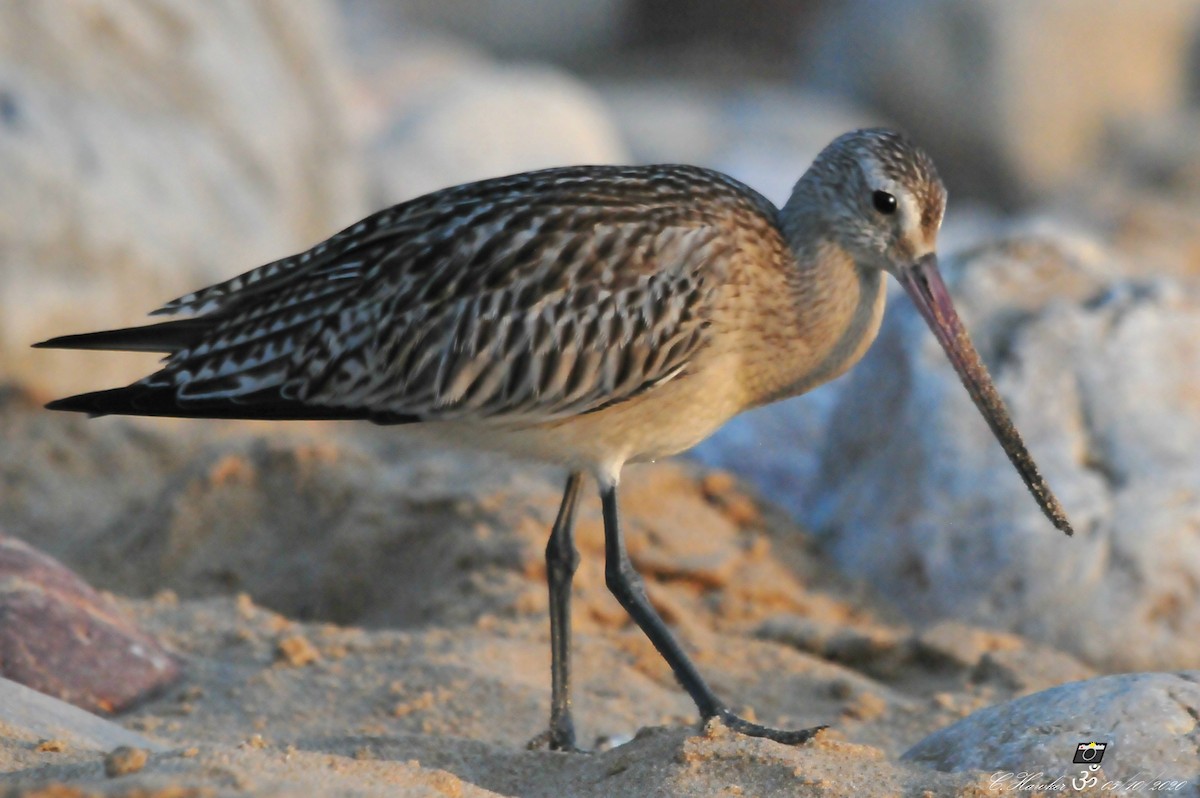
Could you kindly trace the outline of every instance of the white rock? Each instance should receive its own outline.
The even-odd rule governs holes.
[[[894,302],[874,347],[848,380],[831,417],[817,481],[804,504],[807,519],[844,570],[868,580],[919,623],[950,616],[1019,632],[1063,647],[1095,665],[1121,669],[1182,666],[1200,657],[1200,607],[1195,600],[1200,574],[1200,471],[1194,454],[1200,447],[1200,292],[1171,279],[1113,278],[1104,265],[1026,240],[964,257],[952,286],[961,311],[1032,452],[1075,523],[1076,538],[1061,537],[1042,517],[964,391],[932,336],[907,301]]]
[[[1037,784],[1049,784],[1061,778],[1063,786],[1045,790],[1070,792],[1073,777],[1078,788],[1091,787],[1098,794],[1143,794],[1195,795],[1200,772],[1200,760],[1196,753],[1196,718],[1200,711],[1200,670],[1174,673],[1131,673],[1071,683],[981,710],[927,737],[904,754],[903,759],[945,771],[985,770],[985,783],[994,783],[1001,793],[1012,791],[1026,774]],[[1078,743],[1106,743],[1098,771],[1072,762]],[[1123,789],[1112,782],[1123,781]],[[1165,782],[1181,783],[1173,788]]]
[[[450,185],[539,168],[579,164],[621,163],[629,157],[601,99],[582,83],[557,70],[546,67],[519,66],[503,67],[486,65],[482,68],[457,71],[447,79],[424,86],[397,109],[372,149],[374,189],[380,201],[392,203]]]
[[[344,128],[345,70],[335,52],[336,20],[321,0],[260,2],[151,0],[143,3],[99,2],[0,6],[0,238],[0,361],[7,371],[54,390],[85,388],[72,354],[27,351],[29,343],[52,334],[139,322],[143,313],[179,293],[299,249],[347,224],[364,211],[358,159]],[[86,377],[92,388],[109,361],[92,359]]]

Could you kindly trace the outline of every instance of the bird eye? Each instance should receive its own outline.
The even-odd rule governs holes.
[[[880,190],[873,192],[873,204],[875,209],[879,212],[886,215],[891,215],[896,211],[897,205],[897,201],[895,196],[887,192]]]

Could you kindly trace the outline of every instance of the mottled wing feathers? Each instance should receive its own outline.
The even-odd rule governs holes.
[[[491,417],[546,419],[585,411],[628,397],[674,375],[705,339],[707,299],[715,283],[704,270],[673,268],[655,271],[648,262],[659,252],[653,245],[604,264],[593,256],[605,239],[577,232],[546,237],[534,262],[518,239],[488,250],[493,261],[456,263],[452,257],[431,265],[433,283],[444,279],[436,270],[474,270],[479,284],[459,285],[446,296],[422,302],[427,283],[396,285],[344,310],[326,333],[312,338],[295,362],[297,369],[284,387],[285,394],[312,403],[375,407],[396,414],[416,414],[426,418]],[[663,243],[682,252],[682,265],[708,260],[719,239],[714,228],[680,228],[663,235]],[[543,264],[544,269],[526,268],[531,263]]]
[[[588,411],[629,398],[677,375],[707,340],[712,299],[739,239],[730,229],[749,212],[773,221],[775,209],[752,191],[722,175],[694,167],[582,167],[535,172],[447,189],[377,213],[308,251],[175,300],[158,312],[195,314],[199,329],[191,343],[170,355],[163,369],[141,381],[144,387],[173,390],[182,409],[277,403],[379,418],[545,420]]]

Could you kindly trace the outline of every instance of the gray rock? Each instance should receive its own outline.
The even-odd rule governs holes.
[[[714,87],[699,81],[658,81],[600,84],[600,91],[613,113],[615,122],[638,163],[684,162],[719,169],[751,185],[774,202],[784,203],[794,184],[820,150],[838,135],[848,130],[880,123],[877,118],[848,102],[770,85],[742,85],[735,88]]]
[[[628,155],[601,99],[582,83],[560,71],[545,67],[506,67],[462,61],[445,70],[441,80],[429,81],[406,97],[398,98],[371,150],[374,195],[385,205],[451,185],[538,168],[586,163],[618,163],[628,161]]]
[[[877,343],[849,379],[830,418],[817,480],[804,505],[806,518],[845,571],[870,581],[918,623],[953,617],[1016,631],[1063,648],[1096,666],[1126,669],[1182,667],[1200,657],[1200,605],[1195,600],[1200,574],[1200,472],[1194,454],[1200,447],[1200,406],[1195,382],[1200,371],[1200,291],[1168,278],[1120,278],[1114,264],[1051,241],[1016,241],[966,254],[948,268],[960,311],[1035,457],[1075,523],[1074,540],[1052,532],[964,392],[935,341],[906,300],[893,302]]]
[[[1018,648],[997,650],[985,653],[970,675],[971,682],[982,684],[991,684],[1019,695],[1050,688],[1068,682],[1094,677],[1096,672],[1068,655],[1046,646],[1026,646]]]
[[[163,751],[165,747],[123,727],[71,705],[4,678],[0,678],[0,727],[7,738],[46,739],[61,740],[70,747],[107,752],[119,746],[130,746],[154,752]]]
[[[367,141],[372,205],[384,206],[454,184],[534,169],[575,164],[627,162],[630,158],[605,104],[592,89],[559,68],[526,64],[501,64],[471,44],[438,31],[447,29],[466,36],[473,25],[498,29],[507,23],[530,29],[521,19],[528,13],[539,15],[539,24],[586,11],[564,3],[545,8],[538,0],[494,8],[479,4],[438,3],[425,10],[419,3],[399,7],[370,0],[344,2],[350,43],[349,56],[355,68],[355,115]],[[450,11],[457,24],[438,26],[437,20]]]
[[[484,46],[501,56],[521,58],[568,59],[599,48],[611,48],[621,35],[631,0],[407,0],[402,4],[381,0],[343,0],[342,5],[349,14],[387,32],[414,24],[435,31],[447,31]]]
[[[1166,794],[1196,796],[1200,787],[1200,725],[1200,671],[1186,671],[1175,673],[1137,673],[1103,677],[1064,685],[981,710],[923,739],[903,755],[904,760],[925,764],[942,771],[980,770],[990,773],[1000,786],[1012,789],[1019,776],[1013,775],[1004,781],[1004,774],[1034,774],[1037,783],[1049,783],[1060,777],[1069,790],[1071,778],[1096,778],[1089,786],[1102,790],[1107,782],[1121,780],[1130,794],[1149,793],[1153,781],[1182,783],[1180,787],[1160,786]],[[1086,767],[1072,763],[1078,743],[1095,742],[1108,743],[1097,771],[1080,774]],[[1147,786],[1135,788],[1133,781],[1143,781]]]
[[[0,307],[0,365],[9,373],[56,392],[95,386],[103,376],[124,380],[145,366],[102,357],[90,358],[85,379],[71,353],[29,352],[28,344],[52,334],[139,322],[143,313],[170,297],[303,247],[353,221],[365,210],[357,151],[351,142],[346,113],[347,72],[336,52],[336,18],[323,0],[272,0],[251,4],[227,0],[196,4],[182,0],[151,0],[140,4],[4,6],[0,9]]]
[[[1069,183],[1085,167],[1100,164],[1108,127],[1115,122],[1169,112],[1186,101],[1189,49],[1196,34],[1196,0],[1133,4],[1119,0],[1064,0],[1052,3],[1029,0],[981,3],[967,0],[858,0],[834,5],[827,27],[814,41],[818,51],[812,77],[821,86],[840,91],[880,109],[926,144],[955,187],[992,200],[1019,200]]]

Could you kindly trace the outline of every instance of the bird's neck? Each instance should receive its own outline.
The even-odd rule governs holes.
[[[810,180],[811,173],[806,173],[795,186],[787,202],[779,211],[779,222],[780,228],[791,250],[801,264],[812,264],[818,262],[818,255],[834,244],[832,233],[826,214],[822,214],[821,188]]]
[[[813,251],[800,253],[806,260],[800,261],[799,282],[792,294],[797,312],[797,329],[803,333],[813,359],[804,375],[786,388],[786,395],[802,394],[843,374],[861,359],[877,335],[885,309],[886,285],[884,273],[880,269],[857,264],[846,251],[836,244],[825,242]]]
[[[759,301],[771,303],[771,315],[786,321],[787,332],[786,352],[776,352],[772,364],[760,364],[760,368],[772,372],[760,387],[755,403],[760,404],[804,393],[841,375],[861,358],[877,334],[883,314],[886,291],[884,276],[879,269],[860,265],[826,230],[822,230],[817,215],[795,214],[781,217],[781,228],[794,258],[779,274],[780,283],[772,297],[761,296]]]

